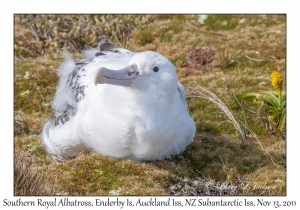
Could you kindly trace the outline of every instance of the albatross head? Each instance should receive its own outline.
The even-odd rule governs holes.
[[[131,59],[127,66],[119,70],[114,70],[102,67],[96,71],[94,78],[95,85],[100,84],[109,84],[114,85],[131,87],[131,88],[143,91],[150,91],[152,95],[173,96],[173,95],[177,88],[177,84],[178,80],[176,73],[175,67],[167,58],[163,56],[158,53],[151,51],[145,51],[147,52],[136,53]]]

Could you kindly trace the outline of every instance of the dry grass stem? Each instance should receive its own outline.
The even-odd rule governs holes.
[[[34,165],[31,159],[20,155],[15,153],[14,158],[14,195],[17,196],[35,196],[56,195],[57,192],[58,194],[58,190],[49,185],[49,177],[48,173],[44,170],[38,170],[38,168],[34,166]]]
[[[186,88],[187,93],[187,97],[192,98],[203,98],[208,100],[212,102],[218,106],[228,118],[228,120],[236,129],[239,133],[242,144],[245,145],[246,143],[246,135],[243,128],[242,128],[240,124],[233,115],[226,104],[216,95],[212,92],[204,88],[199,85],[188,85]]]
[[[245,56],[246,58],[252,61],[261,62],[277,62],[274,60],[261,60],[252,58],[246,55]]]

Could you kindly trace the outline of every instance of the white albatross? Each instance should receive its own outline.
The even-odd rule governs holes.
[[[65,56],[65,60],[60,67],[58,73],[60,80],[52,106],[55,111],[55,119],[46,123],[43,129],[42,140],[47,152],[55,159],[63,159],[75,157],[81,152],[88,153],[95,152],[121,159],[129,159],[137,161],[154,160],[161,160],[180,153],[185,150],[186,146],[192,142],[195,134],[195,124],[188,112],[184,88],[178,80],[174,66],[167,58],[153,51],[149,51],[137,53],[118,47],[111,43],[102,43],[99,51],[93,48],[85,51],[87,59],[75,62],[69,54]]]

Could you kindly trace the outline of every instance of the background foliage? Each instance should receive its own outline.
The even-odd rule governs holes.
[[[151,15],[114,15],[110,14],[106,15],[94,15],[90,14],[86,15],[67,15],[47,14],[35,15],[27,14],[25,15],[15,15],[14,19],[16,26],[23,26],[24,30],[16,31],[15,38],[15,43],[14,47],[16,56],[23,57],[35,57],[46,53],[57,52],[64,50],[72,52],[77,52],[90,47],[96,47],[101,40],[108,38],[123,47],[131,37],[130,35],[132,30],[136,28],[140,29],[151,21]]]

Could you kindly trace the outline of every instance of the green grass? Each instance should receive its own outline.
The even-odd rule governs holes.
[[[34,59],[21,60],[16,58],[14,68],[14,109],[24,113],[24,117],[29,129],[29,134],[15,135],[14,140],[15,151],[23,156],[32,156],[34,165],[40,170],[47,171],[49,176],[47,185],[54,188],[61,184],[60,194],[67,195],[109,195],[116,192],[120,195],[166,195],[169,187],[181,178],[187,177],[194,178],[198,177],[220,181],[229,181],[236,185],[240,179],[251,184],[272,185],[279,186],[270,194],[275,195],[286,195],[285,188],[286,173],[285,164],[286,141],[276,136],[272,136],[266,129],[259,116],[240,109],[231,109],[232,114],[242,122],[247,124],[252,131],[257,135],[258,140],[249,132],[247,132],[248,143],[246,147],[241,145],[238,133],[232,124],[228,123],[226,116],[216,105],[205,99],[187,98],[190,113],[196,123],[197,133],[193,143],[181,154],[166,160],[141,163],[114,159],[100,154],[82,155],[74,159],[63,162],[53,162],[40,144],[40,135],[44,124],[52,115],[51,103],[58,83],[58,79],[56,70],[62,61],[62,54],[48,54]],[[132,38],[128,40],[127,47],[134,51],[154,50],[166,56],[175,65],[179,79],[184,85],[197,84],[213,92],[228,106],[232,102],[232,98],[228,95],[227,84],[236,95],[243,92],[256,92],[272,90],[270,75],[274,69],[280,71],[284,78],[284,92],[286,85],[285,81],[286,73],[286,48],[284,40],[286,24],[285,15],[209,15],[204,24],[199,24],[197,15],[154,15],[154,21],[142,29],[133,31]],[[215,49],[217,53],[212,63],[213,67],[205,73],[195,71],[194,75],[185,76],[186,62],[187,53],[194,47],[206,47]],[[245,55],[262,60],[275,60],[275,62],[257,62],[248,60]],[[255,190],[254,195],[269,195],[269,191]],[[248,108],[256,110],[255,104],[245,103]],[[235,60],[231,65],[227,65],[228,60]],[[81,56],[75,55],[76,59]]]
[[[143,46],[147,44],[152,43],[153,39],[153,37],[151,33],[150,29],[144,27],[144,28],[140,30],[136,30],[134,34],[135,41],[138,45]]]
[[[21,110],[27,114],[32,114],[38,112],[48,114],[52,113],[51,107],[52,95],[56,88],[53,84],[57,84],[58,80],[56,70],[60,63],[56,61],[48,63],[42,63],[42,61],[38,62],[38,63],[34,60],[16,60],[15,64],[15,68],[14,93],[14,99],[15,97],[14,106],[15,110]]]

